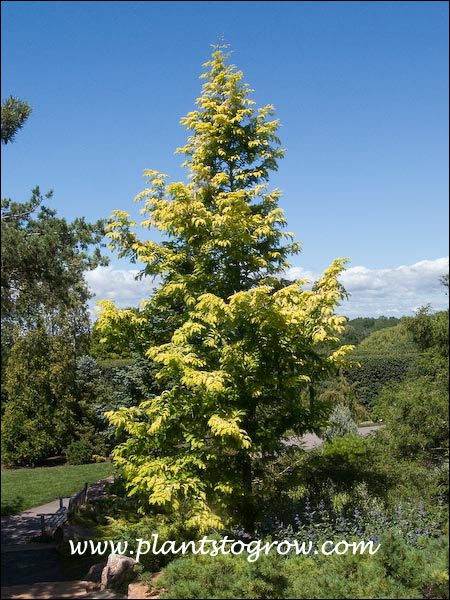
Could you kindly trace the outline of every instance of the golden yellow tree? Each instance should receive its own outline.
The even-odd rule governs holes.
[[[158,376],[165,392],[133,408],[124,408],[108,416],[113,424],[129,436],[115,451],[115,458],[126,476],[130,493],[139,496],[143,510],[153,505],[185,511],[186,523],[205,529],[223,524],[235,508],[246,526],[251,526],[254,513],[252,486],[252,464],[255,454],[275,451],[288,427],[300,434],[318,425],[326,416],[326,407],[312,401],[311,384],[340,366],[352,346],[338,347],[338,336],[345,320],[333,312],[344,293],[337,279],[346,261],[337,259],[311,290],[303,290],[304,281],[287,284],[280,277],[288,266],[288,257],[301,249],[289,233],[282,232],[287,222],[278,204],[279,190],[267,191],[268,172],[277,168],[277,161],[283,154],[276,132],[280,122],[272,118],[274,109],[271,105],[256,110],[241,72],[228,62],[222,47],[215,47],[211,60],[205,63],[204,84],[198,107],[181,121],[192,134],[180,152],[185,154],[190,183],[166,183],[167,176],[155,171],[146,171],[150,184],[136,199],[144,202],[142,227],[155,227],[166,235],[163,243],[139,240],[128,213],[115,211],[110,223],[109,237],[121,256],[143,264],[142,275],[160,275],[163,283],[139,314],[119,310],[110,302],[103,302],[98,325],[107,335],[131,326],[144,342],[151,319],[165,317],[159,344],[149,343],[148,357],[162,366]]]

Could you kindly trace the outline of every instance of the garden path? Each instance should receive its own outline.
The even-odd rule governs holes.
[[[303,436],[299,437],[292,436],[285,441],[285,446],[302,446],[306,449],[310,449],[318,446],[322,444],[323,440],[313,433],[308,433]],[[359,426],[358,431],[359,435],[366,436],[372,432],[377,430],[384,426],[380,425],[370,425],[372,426],[360,427]]]
[[[87,582],[68,576],[68,569],[54,544],[44,543],[28,543],[31,539],[40,535],[41,531],[39,514],[53,514],[61,507],[58,499],[44,505],[30,509],[19,514],[1,519],[1,573],[2,579],[1,598],[21,599],[56,598],[127,598],[109,590],[102,592],[91,592],[91,585]],[[91,486],[93,493],[103,484],[105,480]],[[64,506],[68,506],[69,498],[63,498]]]
[[[27,543],[29,539],[39,535],[41,531],[39,514],[53,514],[59,509],[60,505],[59,499],[41,506],[29,509],[21,513],[7,517],[1,518],[1,542],[2,546],[7,545]],[[68,507],[69,498],[63,498],[64,507]]]

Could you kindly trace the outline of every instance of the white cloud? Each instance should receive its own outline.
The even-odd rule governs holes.
[[[351,294],[349,301],[344,301],[338,312],[351,318],[362,316],[400,316],[413,314],[417,308],[430,303],[435,311],[447,308],[448,304],[443,288],[439,281],[440,276],[448,271],[448,257],[432,260],[423,260],[414,264],[388,268],[373,269],[362,266],[349,267],[340,278],[346,290]],[[99,267],[85,274],[86,280],[91,289],[96,295],[90,303],[91,310],[95,309],[95,302],[104,299],[112,299],[119,307],[136,306],[144,299],[148,299],[157,283],[148,277],[136,281],[137,270],[116,269],[108,265],[108,267]],[[301,267],[294,266],[287,271],[288,279],[308,279],[313,281],[319,278],[320,274]]]
[[[286,275],[286,279],[307,279],[313,282],[319,278],[320,274],[314,272],[303,268],[304,267],[292,267],[287,270]]]
[[[344,302],[340,310],[352,318],[359,316],[400,316],[412,314],[422,305],[431,304],[433,309],[440,310],[447,308],[448,304],[444,291],[439,279],[444,273],[448,272],[449,257],[444,257],[434,260],[423,260],[411,265],[403,265],[391,268],[372,269],[362,266],[349,267],[341,276],[340,280],[346,289],[351,295],[349,300]],[[314,280],[321,275],[307,271],[300,267],[292,267],[288,272],[289,278],[300,278],[307,277]]]
[[[136,275],[140,272],[135,269],[130,270],[116,269],[110,266],[106,267],[99,267],[84,274],[88,285],[91,290],[95,295],[90,301],[89,306],[91,313],[94,314],[96,309],[96,303],[100,300],[112,300],[118,306],[122,308],[132,306],[137,307],[141,301],[148,299],[157,283],[148,276],[136,281]]]

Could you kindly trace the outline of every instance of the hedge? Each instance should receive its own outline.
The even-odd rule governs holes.
[[[360,351],[354,353],[353,357],[362,366],[358,367],[352,367],[344,372],[345,377],[350,383],[355,384],[358,397],[360,402],[366,406],[372,403],[386,384],[392,381],[399,381],[410,375],[418,374],[419,366],[419,357],[417,353],[412,353],[392,356],[385,354],[381,354],[365,353]]]

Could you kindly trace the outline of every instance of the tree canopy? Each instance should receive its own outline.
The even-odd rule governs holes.
[[[22,127],[32,112],[32,107],[27,103],[13,96],[11,96],[3,101],[2,100],[1,113],[1,140],[2,144],[5,144],[13,142],[16,134]]]
[[[279,125],[272,104],[256,110],[242,72],[227,63],[228,54],[216,46],[202,77],[205,81],[197,108],[180,121],[192,133],[186,145],[177,151],[185,154],[190,183],[166,183],[167,176],[153,170],[146,171],[149,185],[135,200],[144,201],[142,227],[155,227],[165,234],[165,241],[139,240],[128,212],[114,211],[108,234],[120,256],[143,264],[142,275],[160,275],[163,283],[139,313],[116,308],[111,302],[102,302],[98,325],[106,334],[116,335],[122,327],[133,327],[144,340],[146,326],[156,314],[165,316],[165,332],[157,346],[149,338],[147,356],[161,366],[158,377],[166,391],[137,407],[123,408],[109,415],[112,423],[129,437],[115,449],[115,458],[127,477],[130,493],[139,496],[143,511],[153,505],[185,511],[187,523],[203,528],[220,525],[235,509],[248,524],[252,519],[252,461],[257,452],[274,452],[288,426],[301,434],[324,420],[326,408],[313,398],[311,383],[343,364],[351,346],[337,347],[345,318],[335,315],[334,309],[345,294],[337,279],[346,261],[338,258],[311,290],[304,289],[304,281],[287,284],[281,278],[288,265],[288,257],[301,249],[290,233],[282,232],[287,222],[278,204],[280,191],[267,191],[269,172],[277,168],[277,161],[283,154],[276,132]]]
[[[9,199],[2,200],[1,225],[2,247],[1,270],[2,293],[1,297],[2,325],[9,330],[13,327],[28,327],[40,319],[60,314],[66,316],[70,314],[85,319],[85,306],[90,294],[83,278],[83,272],[107,261],[100,253],[100,246],[104,231],[102,221],[90,225],[82,217],[69,224],[64,218],[58,218],[55,211],[42,205],[44,198],[38,188],[34,188],[30,201],[23,203],[13,202]],[[45,196],[49,200],[51,192]]]
[[[51,199],[51,192],[43,196],[37,186],[28,201],[22,203],[4,198],[1,203],[1,257],[2,391],[2,446],[7,463],[33,464],[55,452],[60,452],[77,433],[77,429],[89,412],[77,400],[74,385],[76,358],[87,345],[90,327],[87,300],[91,296],[84,278],[84,272],[108,261],[101,254],[102,240],[104,234],[103,221],[91,224],[81,217],[70,223],[56,215],[56,211],[44,206],[43,201]],[[27,104],[12,98],[2,104],[1,119],[2,143],[11,142],[31,111]]]

